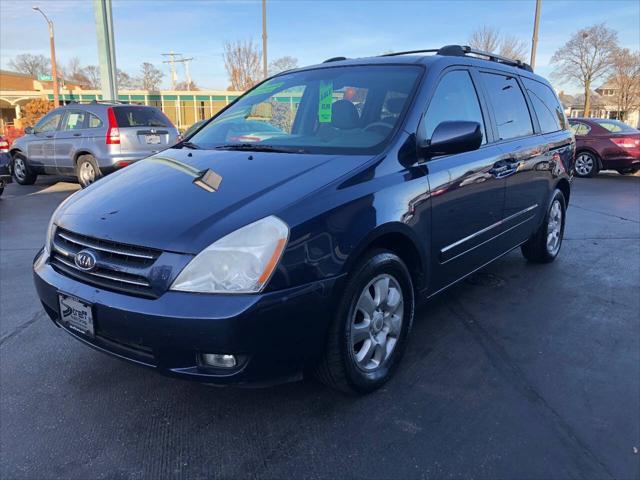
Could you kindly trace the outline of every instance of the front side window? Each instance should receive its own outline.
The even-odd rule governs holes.
[[[570,127],[575,136],[583,136],[588,134],[590,130],[590,127],[589,127],[585,124],[577,122],[573,123],[571,123]]]
[[[85,128],[86,112],[78,111],[68,111],[64,121],[63,130],[74,130],[81,129]]]
[[[41,133],[51,132],[56,130],[60,121],[62,116],[62,112],[55,112],[49,114],[43,118],[36,124],[34,128],[36,132]]]
[[[404,65],[364,66],[335,67],[288,73],[273,78],[253,89],[190,138],[189,143],[193,146],[201,148],[258,148],[272,147],[281,150],[294,150],[301,153],[332,153],[359,154],[374,153],[382,149],[398,125],[422,71],[422,67]]]
[[[464,70],[458,70],[447,73],[441,80],[429,104],[423,125],[425,137],[429,139],[438,125],[445,121],[472,121],[477,122],[481,125],[483,136],[483,143],[486,143],[486,132],[477,94],[469,73]]]
[[[557,98],[551,89],[546,85],[534,80],[523,78],[523,82],[527,91],[540,125],[540,127],[543,133],[549,133],[561,130],[566,128],[566,119],[562,108]]]
[[[494,111],[498,132],[499,139],[504,140],[521,137],[533,134],[533,128],[528,108],[523,94],[515,77],[505,75],[483,72],[481,75]]]

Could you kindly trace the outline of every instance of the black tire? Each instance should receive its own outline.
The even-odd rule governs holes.
[[[596,155],[590,152],[586,151],[581,151],[576,154],[576,160],[575,164],[574,169],[576,176],[583,178],[590,178],[594,177],[598,174],[600,165],[599,160]]]
[[[78,181],[82,188],[86,188],[103,176],[95,158],[89,154],[78,156],[76,163],[76,174]]]
[[[413,286],[410,274],[404,262],[397,255],[385,250],[372,250],[363,257],[350,274],[343,289],[343,293],[336,306],[335,315],[328,331],[324,354],[315,371],[317,378],[328,386],[345,393],[353,395],[368,393],[380,387],[392,376],[404,353],[413,320],[415,306]],[[373,347],[368,350],[377,352],[369,362],[374,362],[379,353],[385,356],[379,365],[367,371],[357,363],[355,350],[358,344],[352,344],[352,323],[361,313],[357,306],[361,296],[368,292],[375,299],[371,293],[375,286],[369,286],[371,282],[378,282],[387,278],[391,279],[386,299],[391,298],[392,288],[396,299],[400,290],[402,295],[394,314],[383,315],[383,303],[390,310],[395,308],[386,301],[379,303],[373,316],[374,320],[366,328],[368,337],[359,345],[363,352],[367,341],[371,345],[377,345],[372,340],[383,336],[386,347]],[[392,317],[403,321],[396,328],[397,336],[392,338],[390,323],[394,323]],[[395,341],[389,353],[385,353],[391,344],[391,341]]]
[[[31,185],[35,182],[37,178],[37,174],[34,173],[28,164],[27,157],[20,152],[16,152],[12,157],[13,158],[12,163],[12,173],[13,177],[18,184],[23,185]]]
[[[566,214],[566,201],[564,195],[560,190],[556,189],[548,208],[543,222],[536,232],[526,243],[521,246],[522,253],[528,261],[536,263],[549,263],[554,261],[558,256],[562,243],[564,233]],[[561,215],[558,237],[558,244],[551,249],[549,245],[550,224],[556,202],[559,204]]]
[[[4,187],[0,187],[0,196],[2,196],[4,189]]]
[[[618,169],[617,172],[621,175],[632,175],[638,172],[640,170],[636,169]]]

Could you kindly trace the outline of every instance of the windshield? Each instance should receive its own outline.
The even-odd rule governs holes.
[[[590,119],[590,120],[613,133],[618,133],[622,132],[629,133],[638,133],[638,130],[635,129],[622,122],[616,120],[602,119],[594,119]]]
[[[420,66],[357,66],[326,68],[285,74],[274,78],[260,85],[249,92],[189,139],[189,145],[194,148],[228,148],[288,150],[304,153],[337,153],[358,154],[375,153],[383,148],[398,124],[422,70]]]

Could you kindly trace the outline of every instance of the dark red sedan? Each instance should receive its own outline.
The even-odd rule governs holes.
[[[640,170],[640,130],[635,129],[618,120],[591,118],[570,118],[569,122],[576,139],[576,151],[575,174],[580,177],[593,177],[601,170],[611,169],[616,170],[621,174],[632,174]]]

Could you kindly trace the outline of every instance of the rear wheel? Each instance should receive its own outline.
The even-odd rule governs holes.
[[[632,175],[638,172],[640,170],[635,168],[631,168],[629,169],[618,169],[617,172],[622,175]]]
[[[76,174],[79,182],[82,188],[86,188],[100,178],[102,175],[95,159],[92,155],[86,154],[87,155],[82,155],[78,158],[76,166]]]
[[[37,178],[37,174],[33,173],[27,162],[27,158],[21,153],[15,153],[13,156],[13,165],[12,170],[14,179],[21,185],[31,185],[35,182]]]
[[[576,157],[575,168],[575,172],[578,177],[593,177],[598,174],[599,169],[599,165],[598,160],[595,155],[589,152],[579,152]]]
[[[400,258],[388,251],[376,250],[369,253],[357,266],[347,281],[328,334],[324,355],[316,370],[317,377],[328,386],[349,394],[364,394],[379,388],[392,376],[404,352],[413,319],[414,309],[414,298],[412,282],[407,268]]]
[[[561,191],[556,189],[544,221],[537,231],[521,248],[524,257],[529,261],[537,263],[549,263],[555,260],[559,253],[563,238],[565,222],[566,204],[565,198]]]

